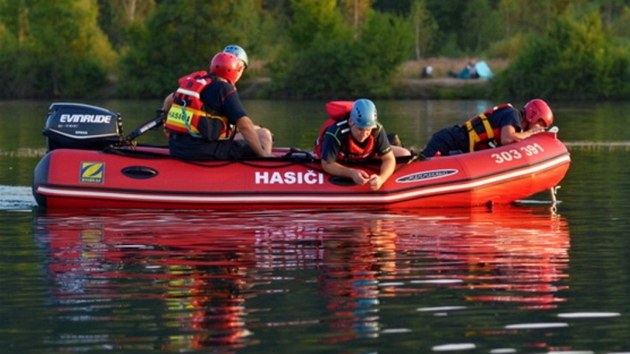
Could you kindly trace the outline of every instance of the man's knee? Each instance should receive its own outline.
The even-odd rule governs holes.
[[[272,148],[273,140],[273,136],[270,130],[266,128],[262,127],[261,127],[256,130],[260,142],[264,150],[270,153]]]

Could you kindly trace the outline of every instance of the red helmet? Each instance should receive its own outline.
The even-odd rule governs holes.
[[[211,59],[209,71],[211,73],[231,82],[229,83],[235,84],[238,80],[243,72],[244,66],[243,62],[236,56],[230,53],[221,52],[218,53]]]
[[[535,124],[538,120],[542,120],[545,124],[545,127],[550,127],[553,123],[553,114],[551,110],[545,101],[541,99],[533,99],[525,104],[524,109],[524,119],[531,124]]]

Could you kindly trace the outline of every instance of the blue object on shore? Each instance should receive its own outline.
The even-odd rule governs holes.
[[[468,66],[461,71],[457,76],[458,78],[465,79],[474,79],[476,78],[489,79],[493,77],[493,74],[490,68],[485,61],[480,61],[474,64],[475,71],[475,75],[471,75],[471,71]]]
[[[484,78],[489,79],[493,77],[493,74],[490,68],[485,61],[481,61],[477,63],[476,62],[475,68],[479,78]]]

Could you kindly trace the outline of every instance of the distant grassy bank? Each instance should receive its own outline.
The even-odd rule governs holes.
[[[466,80],[449,77],[449,72],[460,72],[466,65],[468,58],[441,58],[429,58],[417,61],[407,61],[400,68],[395,78],[393,98],[398,99],[456,99],[479,98],[489,98],[491,89],[490,81],[475,79]],[[247,98],[254,98],[259,97],[261,90],[270,82],[269,75],[264,66],[264,62],[252,62],[239,85],[239,90],[242,97]],[[486,61],[491,69],[495,74],[505,69],[509,65],[506,60],[491,59]],[[422,69],[427,66],[431,66],[433,70],[430,78],[421,78]],[[478,60],[486,60],[479,57]]]

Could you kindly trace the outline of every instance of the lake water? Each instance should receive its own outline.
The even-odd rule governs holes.
[[[36,208],[30,190],[31,171],[46,147],[41,131],[49,102],[34,101],[0,102],[0,347],[3,353],[104,352],[129,353],[170,352],[254,353],[283,352],[322,353],[630,353],[630,191],[628,154],[630,143],[630,103],[552,102],[560,137],[571,148],[572,166],[559,191],[557,210],[553,212],[546,192],[514,205],[491,209],[445,209],[386,212],[352,210],[340,212],[314,211],[210,212],[47,212]],[[398,133],[406,145],[421,147],[436,129],[459,122],[490,105],[488,101],[408,101],[376,101],[380,118],[388,129]],[[323,102],[244,101],[253,120],[274,130],[276,145],[309,148],[324,117]],[[152,116],[160,101],[87,101],[121,113],[127,133]],[[141,137],[142,142],[161,144],[164,140],[158,131]]]

